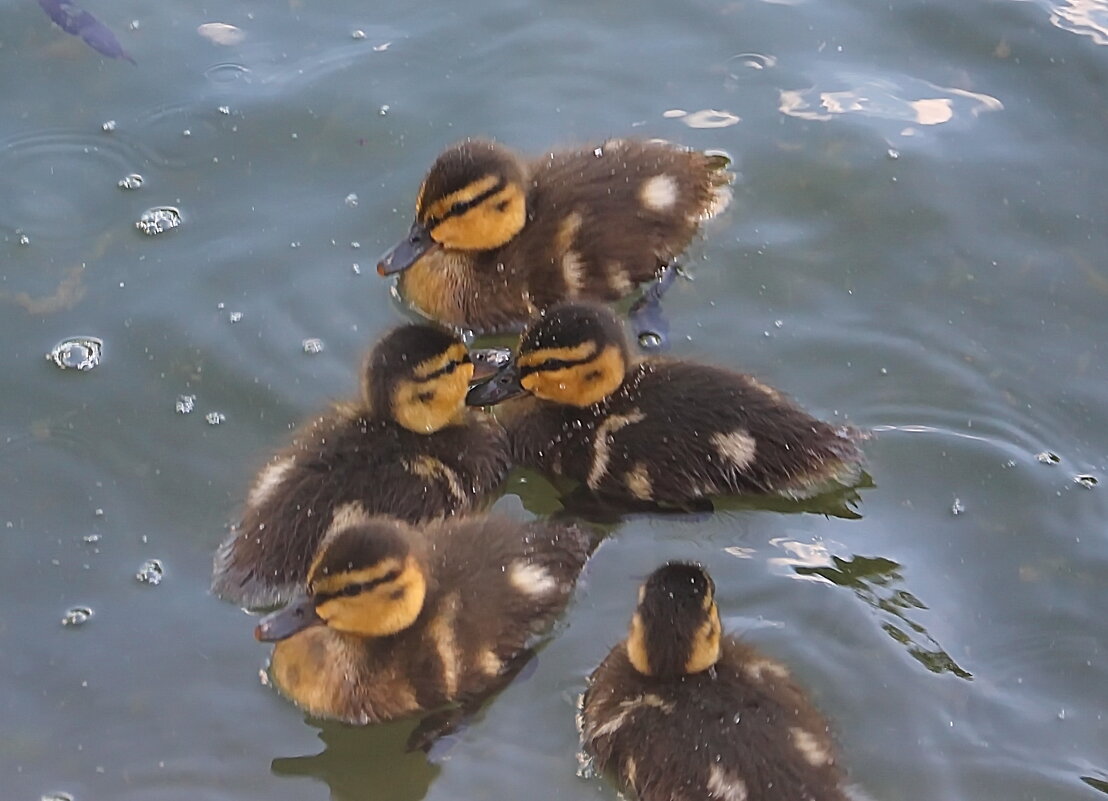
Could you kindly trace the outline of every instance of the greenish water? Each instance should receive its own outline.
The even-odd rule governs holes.
[[[875,799],[1098,799],[1108,792],[1107,643],[1108,231],[1103,219],[1108,178],[1108,4],[1101,0],[958,2],[536,2],[163,5],[84,0],[138,63],[108,60],[53,26],[32,0],[4,0],[0,41],[0,547],[0,773],[4,799],[31,799],[63,790],[78,800],[616,798],[606,781],[577,776],[574,704],[586,674],[624,633],[638,581],[665,558],[699,558],[715,575],[726,625],[790,664],[834,723],[851,780]],[[416,185],[443,146],[469,134],[490,135],[529,151],[626,135],[656,136],[731,153],[739,173],[734,202],[687,258],[694,281],[680,281],[667,298],[676,355],[744,369],[790,393],[815,413],[876,430],[866,447],[875,486],[862,492],[857,519],[739,508],[710,517],[635,517],[621,524],[591,562],[574,603],[530,675],[505,691],[435,762],[401,752],[410,723],[360,730],[308,720],[257,680],[267,651],[251,639],[252,619],[207,595],[211,557],[258,467],[301,418],[356,388],[355,364],[374,336],[403,317],[373,269],[377,254],[407,231]],[[104,361],[94,371],[59,371],[42,354],[70,335],[101,337]],[[552,508],[551,493],[532,477],[498,504],[510,514]],[[154,238],[133,226],[153,206],[179,207],[184,225]],[[211,21],[238,26],[242,42],[219,45],[197,31]],[[155,587],[133,577],[148,558],[162,561],[165,579]],[[60,625],[73,606],[94,610],[85,626]],[[196,395],[192,414],[175,412],[178,395]],[[137,191],[116,187],[129,172],[145,178]],[[302,341],[316,336],[325,350],[308,355]]]

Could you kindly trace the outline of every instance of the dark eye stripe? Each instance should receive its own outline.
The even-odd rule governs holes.
[[[318,593],[313,596],[314,603],[318,605],[342,596],[351,597],[371,590],[379,585],[395,581],[400,575],[401,570],[395,569],[376,579],[366,582],[347,585],[339,590],[328,593]]]
[[[428,229],[432,229],[439,224],[452,217],[460,216],[504,189],[506,184],[501,178],[494,186],[477,196],[468,201],[455,203],[441,218],[429,218],[424,224]]]
[[[415,379],[420,383],[425,383],[441,376],[450,374],[460,366],[472,362],[468,354],[460,360],[449,362],[441,368],[420,379]]]
[[[549,371],[553,371],[587,364],[596,360],[595,354],[591,356],[577,360],[573,360],[551,359],[535,365],[530,365],[520,368],[520,377],[538,372]]]

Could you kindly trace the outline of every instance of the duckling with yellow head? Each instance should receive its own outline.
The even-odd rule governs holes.
[[[310,714],[360,724],[384,721],[430,712],[456,702],[465,707],[502,687],[527,657],[530,643],[565,608],[590,549],[590,537],[576,526],[543,522],[521,523],[502,517],[473,516],[435,521],[415,527],[395,519],[358,514],[335,521],[323,539],[308,571],[305,593],[257,625],[256,638],[275,643],[269,674],[278,690]]]
[[[239,523],[216,553],[212,590],[223,598],[251,607],[280,604],[302,589],[315,551],[329,527],[353,514],[388,514],[412,523],[479,509],[493,500],[510,467],[509,443],[501,426],[488,415],[467,410],[463,401],[474,372],[474,359],[457,335],[432,324],[403,325],[384,335],[365,360],[360,399],[336,405],[298,430],[289,446],[277,453],[259,473],[250,491]]]
[[[813,418],[780,392],[749,375],[697,363],[657,358],[633,359],[618,319],[606,308],[592,304],[568,303],[554,307],[523,331],[515,361],[488,382],[472,388],[466,402],[476,406],[504,403],[497,416],[508,431],[515,463],[572,479],[599,495],[622,501],[680,505],[723,494],[771,494],[799,500],[861,481],[863,456],[855,441],[857,434]]]
[[[533,315],[562,300],[578,298],[612,301],[631,295],[640,284],[654,280],[689,244],[705,220],[727,205],[730,195],[727,159],[664,142],[624,139],[578,150],[556,151],[528,161],[499,143],[470,139],[446,149],[432,165],[417,194],[415,218],[408,235],[382,257],[377,268],[382,276],[399,272],[399,294],[420,311],[450,326],[484,332],[521,328]]]

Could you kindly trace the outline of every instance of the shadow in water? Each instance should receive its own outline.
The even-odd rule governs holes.
[[[625,517],[644,515],[668,516],[673,515],[707,517],[717,512],[752,511],[768,511],[793,514],[810,513],[845,519],[861,519],[862,515],[857,510],[861,502],[860,490],[875,487],[870,475],[864,474],[857,485],[802,499],[792,499],[775,495],[719,496],[694,500],[680,506],[628,499],[615,499],[592,492],[588,488],[567,479],[546,476],[530,469],[516,469],[509,480],[506,492],[518,495],[525,509],[537,515],[584,521],[601,526],[617,526]]]
[[[854,556],[850,559],[831,556],[832,564],[824,566],[795,566],[795,570],[799,575],[820,577],[836,585],[848,588],[869,605],[885,614],[887,618],[881,628],[895,640],[906,647],[908,653],[930,671],[936,673],[951,673],[960,678],[972,680],[972,674],[960,667],[923,627],[909,618],[907,614],[913,610],[926,610],[927,606],[911,593],[899,586],[903,584],[900,564],[886,558]]]
[[[319,754],[276,758],[272,762],[272,772],[277,776],[312,777],[327,784],[330,789],[330,797],[336,801],[366,801],[370,799],[393,801],[416,801],[425,797],[432,782],[442,769],[421,752],[405,752],[405,743],[419,721],[410,720],[387,724],[358,727],[329,722],[312,723],[309,719],[309,724],[319,726],[319,736],[325,747]]]

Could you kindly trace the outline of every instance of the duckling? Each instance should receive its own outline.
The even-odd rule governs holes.
[[[300,429],[288,447],[277,453],[259,473],[247,497],[241,520],[215,554],[212,590],[221,597],[253,608],[281,603],[301,588],[317,547],[330,525],[354,513],[387,514],[413,522],[479,509],[494,498],[510,467],[509,445],[503,428],[487,414],[475,414],[465,408],[464,397],[474,372],[473,359],[458,336],[434,325],[404,325],[385,335],[369,353],[364,363],[361,400],[338,404]]]
[[[470,405],[494,404],[527,392],[529,396],[508,402],[499,417],[509,434],[515,463],[574,479],[597,495],[624,502],[685,506],[718,494],[774,494],[793,499],[808,498],[837,487],[856,486],[862,475],[862,455],[854,441],[857,435],[811,417],[779,392],[748,375],[696,363],[652,358],[633,361],[619,322],[606,307],[569,302],[553,308],[523,332],[516,359],[489,382],[473,387],[466,399]]]
[[[415,715],[460,702],[466,708],[501,688],[528,658],[528,642],[564,610],[590,550],[591,538],[577,526],[540,522],[522,524],[503,517],[474,516],[434,521],[417,528],[396,519],[359,513],[336,519],[323,539],[309,569],[306,594],[261,621],[254,632],[258,640],[275,643],[269,673],[278,690],[310,714],[363,724]]]
[[[726,159],[663,142],[627,139],[569,152],[551,152],[529,162],[494,141],[468,140],[452,146],[438,157],[421,185],[416,202],[416,216],[407,237],[387,252],[377,266],[381,276],[400,272],[399,293],[425,315],[452,326],[482,332],[521,328],[533,315],[564,299],[585,298],[610,301],[629,296],[639,284],[652,280],[688,246],[703,221],[728,205],[730,193]]]
[[[788,668],[735,638],[722,635],[713,580],[700,565],[670,562],[656,570],[642,585],[627,639],[615,646],[593,673],[583,699],[582,734],[584,747],[600,770],[614,775],[642,801],[684,801],[688,799],[716,799],[720,801],[775,801],[779,799],[846,801],[828,724],[789,675]]]

